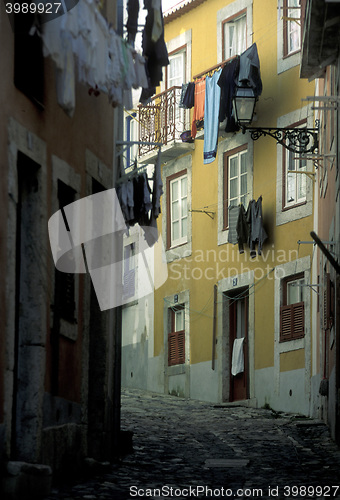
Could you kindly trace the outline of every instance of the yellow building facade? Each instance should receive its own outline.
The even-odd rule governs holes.
[[[204,164],[204,128],[198,131],[193,142],[182,142],[179,135],[183,130],[190,130],[194,111],[177,107],[173,114],[168,107],[166,120],[170,121],[172,115],[178,130],[163,148],[162,175],[163,182],[162,213],[158,221],[165,249],[169,278],[154,293],[153,345],[148,378],[155,381],[148,388],[175,395],[215,402],[247,401],[250,405],[271,407],[276,410],[294,411],[310,414],[311,344],[311,268],[313,256],[313,246],[301,242],[310,240],[313,218],[313,176],[302,172],[313,172],[313,163],[290,151],[268,136],[253,141],[249,131],[226,132],[223,123],[219,123],[218,141],[216,158],[210,164]],[[301,12],[298,1],[246,0],[194,0],[185,2],[164,14],[165,35],[170,61],[160,93],[170,93],[172,87],[209,78],[256,43],[263,89],[256,106],[252,127],[314,127],[312,110],[303,99],[313,91],[312,85],[299,78],[301,35]],[[242,254],[234,240],[230,244],[232,227],[230,207],[243,205],[246,212],[252,199],[258,204],[262,199],[262,225],[267,235],[260,253],[256,244],[254,257],[246,243]],[[141,157],[140,161],[153,162],[152,152]]]

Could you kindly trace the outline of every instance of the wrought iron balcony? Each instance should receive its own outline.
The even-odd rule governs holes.
[[[153,97],[150,103],[143,105],[139,105],[138,122],[139,120],[139,142],[150,142],[161,143],[165,146],[180,146],[183,155],[183,144],[180,137],[182,132],[190,129],[190,111],[179,107],[181,92],[181,86],[175,86]],[[150,156],[150,152],[157,152],[157,146],[141,144],[139,147],[139,153],[140,161],[146,155]],[[175,148],[164,148],[172,151],[172,158],[176,156]]]

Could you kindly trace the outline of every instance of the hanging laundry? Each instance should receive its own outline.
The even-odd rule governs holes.
[[[144,235],[145,239],[150,247],[154,245],[158,241],[158,236],[157,219],[161,211],[160,199],[163,192],[163,184],[161,176],[161,149],[159,149],[157,160],[154,171],[152,181],[153,179],[152,200],[152,207],[150,215],[148,227],[143,228],[144,230]]]
[[[188,88],[189,84],[190,83],[184,83],[183,85],[182,83],[181,94],[179,103],[179,107],[181,108],[185,108],[184,103],[183,105],[184,98]]]
[[[231,373],[234,377],[240,373],[244,372],[244,354],[243,347],[244,339],[243,337],[241,338],[237,338],[234,340],[232,354],[232,360]]]
[[[226,120],[225,132],[233,132],[239,130],[239,126],[236,124],[235,119],[233,115],[233,109],[232,100],[235,94],[237,77],[239,70],[239,57],[237,57],[230,62],[231,63],[226,64],[222,70],[218,83],[221,88],[220,108],[219,115],[219,122],[223,122]]]
[[[57,71],[69,73],[65,75],[59,72],[57,78],[59,101],[66,112],[71,115],[70,106],[62,103],[70,102],[71,92],[65,93],[64,81],[70,81],[70,75],[76,71],[78,81],[95,90],[88,95],[96,95],[100,92],[107,94],[112,105],[124,104],[131,109],[131,89],[150,85],[146,77],[145,58],[138,54],[129,43],[123,41],[112,28],[96,7],[96,3],[92,0],[83,0],[65,14],[45,23],[40,27],[43,44],[43,53],[45,57],[51,57],[55,63]],[[68,55],[66,59],[63,39],[68,39],[70,43],[67,50]],[[70,65],[74,67],[73,72]]]
[[[65,21],[66,16],[60,16],[47,23],[43,27],[43,33],[42,37],[43,45],[43,56],[46,57],[51,56],[55,64],[57,69],[64,69],[65,60],[63,56],[64,54],[63,46],[62,41],[61,34]]]
[[[221,68],[210,77],[206,78],[205,98],[204,119],[204,164],[212,163],[215,160],[217,151],[218,133],[218,126],[219,124],[218,117],[220,102],[220,96],[221,90],[217,83],[221,74]]]
[[[137,82],[137,86],[143,88],[147,87],[148,83],[146,72],[145,59],[141,54],[137,53],[136,53],[134,58],[135,68],[136,78]]]
[[[234,244],[234,245],[238,242],[237,225],[239,215],[240,207],[238,206],[229,206],[228,209],[228,229],[229,227],[228,236],[228,243]]]
[[[143,55],[146,59],[146,67],[149,84],[147,88],[143,88],[140,99],[141,103],[146,104],[155,93],[156,91],[156,87],[159,86],[163,76],[163,67],[169,64],[168,54],[164,38],[164,22],[160,3],[154,3],[154,0],[144,0],[144,7],[148,12],[142,38],[142,43]],[[159,15],[161,20],[161,30],[154,29],[154,24],[159,25]],[[155,40],[155,32],[159,34],[159,38]],[[155,11],[157,11],[156,18],[155,17]]]
[[[122,213],[124,218],[125,222],[128,223],[130,222],[130,213],[128,209],[127,194],[127,183],[122,183],[124,184],[119,185],[117,189],[117,195]]]
[[[161,0],[152,0],[152,5],[154,13],[154,20],[152,30],[152,41],[156,43],[161,36],[162,36],[163,30],[162,13],[162,9]]]
[[[143,208],[145,215],[146,220],[149,220],[149,213],[152,208],[151,194],[152,194],[149,183],[148,181],[146,172],[144,172],[140,175],[142,176],[144,180],[143,193]]]
[[[196,81],[195,86],[195,96],[194,109],[192,123],[191,134],[192,138],[196,138],[197,128],[197,122],[204,120],[204,114],[205,94],[205,90],[206,82],[205,77],[201,79]]]
[[[134,47],[136,35],[138,30],[139,3],[139,0],[128,0],[127,6],[128,16],[127,22],[126,26],[128,34],[128,42]]]
[[[264,241],[268,238],[267,234],[263,226],[262,207],[262,196],[260,196],[257,201],[253,200],[250,201],[247,211],[247,219],[249,226],[249,241],[250,255],[253,259],[256,255],[255,245],[258,244],[258,250],[257,248],[258,255],[261,255]]]
[[[163,184],[161,174],[161,150],[159,147],[157,162],[154,169],[152,180],[152,190],[151,190],[146,171],[139,173],[137,171],[137,164],[135,161],[135,168],[130,174],[126,174],[127,178],[125,181],[118,181],[117,194],[126,225],[129,227],[138,223],[142,228],[144,232],[144,237],[150,247],[154,245],[158,239],[158,229],[156,220],[161,212],[161,206],[160,199],[163,192]]]
[[[187,89],[184,96],[183,97],[183,107],[186,109],[190,109],[194,106],[195,88],[195,83],[193,82],[189,82]]]
[[[75,70],[74,57],[72,47],[72,41],[70,37],[65,34],[62,38],[62,44],[64,56],[63,65],[63,69],[56,68],[56,86],[57,102],[70,118],[74,114],[76,103],[76,98],[75,87],[76,83],[75,78]]]
[[[161,212],[160,198],[163,193],[163,184],[161,174],[161,150],[159,147],[159,150],[153,176],[153,190],[152,199],[153,217],[157,218]]]
[[[244,244],[247,244],[249,240],[249,224],[247,220],[247,214],[244,207],[242,203],[241,203],[236,227],[237,235],[237,240],[239,251],[240,254],[244,253]]]
[[[123,84],[125,89],[131,89],[131,87],[135,87],[136,82],[135,77],[135,71],[130,71],[132,69],[134,70],[134,65],[131,51],[129,49],[127,43],[123,40],[121,40],[122,52],[124,64],[123,69]],[[131,109],[130,107],[126,109]]]
[[[255,96],[261,95],[262,91],[262,83],[260,73],[260,63],[256,43],[255,43],[240,55],[240,60],[238,80],[238,86],[248,86],[254,89]]]
[[[128,180],[126,184],[126,202],[127,208],[126,213],[127,211],[127,216],[126,220],[130,221],[134,220],[134,185],[132,181]]]

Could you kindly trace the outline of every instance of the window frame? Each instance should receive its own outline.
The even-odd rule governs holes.
[[[187,44],[185,44],[168,53],[169,65],[165,67],[165,90],[169,91],[173,89],[172,93],[173,97],[174,111],[175,112],[174,121],[176,125],[175,136],[176,140],[180,140],[180,134],[186,130],[186,124],[190,123],[190,114],[189,110],[179,107],[179,105],[182,89],[182,85],[190,80],[188,78],[187,63],[188,59],[187,54]],[[182,74],[178,77],[179,81],[178,83],[170,83],[170,71],[171,59],[180,56],[182,60]],[[167,116],[166,120],[168,120],[173,112],[170,108],[171,106],[171,99],[166,103],[167,109]],[[178,87],[180,88],[173,88]]]
[[[283,58],[289,57],[301,51],[302,39],[302,12],[301,1],[299,2],[301,7],[291,7],[289,4],[290,0],[283,0]],[[300,11],[301,14],[299,20],[300,20],[299,33],[299,47],[295,50],[289,50],[289,27],[291,23],[296,22],[288,19],[287,18],[291,17],[289,12],[295,8]]]
[[[226,21],[231,18],[238,17],[243,11],[246,12],[246,48],[248,48],[252,45],[253,41],[253,0],[234,0],[217,11],[216,25],[217,41],[217,62],[221,62],[224,60],[223,55],[223,45],[222,36],[223,34],[222,23]]]
[[[295,179],[294,183],[295,185],[295,191],[297,195],[298,189],[299,179],[300,177],[305,179],[305,194],[304,198],[297,199],[296,201],[289,202],[287,198],[288,196],[288,176],[289,172],[288,168],[290,155],[295,155],[298,153],[294,153],[283,147],[282,148],[282,211],[286,211],[306,204],[307,202],[307,175],[294,173]],[[292,159],[295,166],[293,171],[307,171],[307,159],[303,160],[302,159],[296,160]],[[290,128],[306,128],[307,124],[306,119],[297,123],[291,125]],[[305,164],[302,170],[299,166],[304,160]]]
[[[126,142],[138,142],[138,121],[136,112],[132,111],[132,112],[126,115],[124,123],[125,129],[124,134]],[[138,144],[133,144],[127,148],[126,153],[126,160],[127,170],[134,165],[134,159],[137,158],[138,152]]]
[[[247,25],[247,8],[241,10],[233,15],[223,20],[221,24],[222,34],[222,60],[227,60],[232,59],[236,56],[241,54],[243,51],[240,52],[236,51],[235,54],[227,55],[226,52],[226,43],[225,28],[227,24],[232,24],[238,21],[243,18],[245,19],[245,46],[244,51],[248,48]],[[229,51],[230,49],[230,43],[229,45]]]
[[[296,282],[303,281],[304,286],[305,278],[304,271],[296,274],[286,277],[281,280],[282,291],[282,295],[280,307],[280,343],[304,338],[305,334],[305,295],[303,289],[302,290],[303,300],[301,301],[288,304],[288,285]],[[282,330],[287,328],[287,333]]]
[[[36,105],[40,110],[44,110],[44,68],[43,45],[41,37],[37,32],[32,35],[28,34],[34,20],[34,14],[14,14],[14,86]]]
[[[180,86],[184,83],[186,83],[187,77],[187,44],[177,48],[168,54],[169,61],[169,65],[165,67],[165,83],[166,89],[169,89],[176,85],[170,84],[172,85],[169,84],[170,76],[170,62],[172,58],[176,57],[181,56],[183,62],[182,71],[182,80],[180,84],[178,85]]]
[[[189,221],[188,198],[188,173],[186,169],[178,172],[167,177],[166,181],[167,197],[167,249],[171,249],[185,244],[188,242],[188,227]],[[186,236],[173,240],[172,235],[172,195],[171,191],[172,183],[177,180],[177,181],[186,177],[187,181],[187,191],[186,195],[187,203],[187,229]],[[181,221],[182,217],[179,218],[180,226],[180,234],[182,226]]]
[[[185,320],[186,322],[185,314],[185,304],[180,304],[173,306],[168,309],[169,317],[169,321],[170,331],[168,334],[168,366],[182,365],[185,364]],[[176,315],[182,311],[184,314],[183,323],[184,329],[180,330],[176,330]]]
[[[240,159],[242,154],[248,155],[248,143],[228,151],[224,152],[223,157],[223,230],[228,230],[229,226],[228,215],[228,210],[230,203],[229,191],[230,177],[229,173],[230,161],[231,158],[237,155],[239,160],[238,182],[238,186],[240,190],[241,184]],[[245,204],[247,204],[247,195],[249,191],[249,170],[247,166],[246,176],[247,180],[247,190]],[[241,201],[241,195],[239,191],[238,199],[237,206]]]

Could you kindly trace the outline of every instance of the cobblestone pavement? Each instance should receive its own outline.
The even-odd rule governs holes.
[[[124,500],[134,498],[176,499],[197,498],[240,498],[293,499],[316,498],[321,499],[340,498],[340,450],[330,438],[327,427],[321,422],[289,414],[275,412],[271,410],[246,408],[241,406],[225,406],[133,390],[124,390],[122,396],[122,430],[133,430],[133,452],[104,471],[68,489],[54,489],[48,499],[83,500]]]

